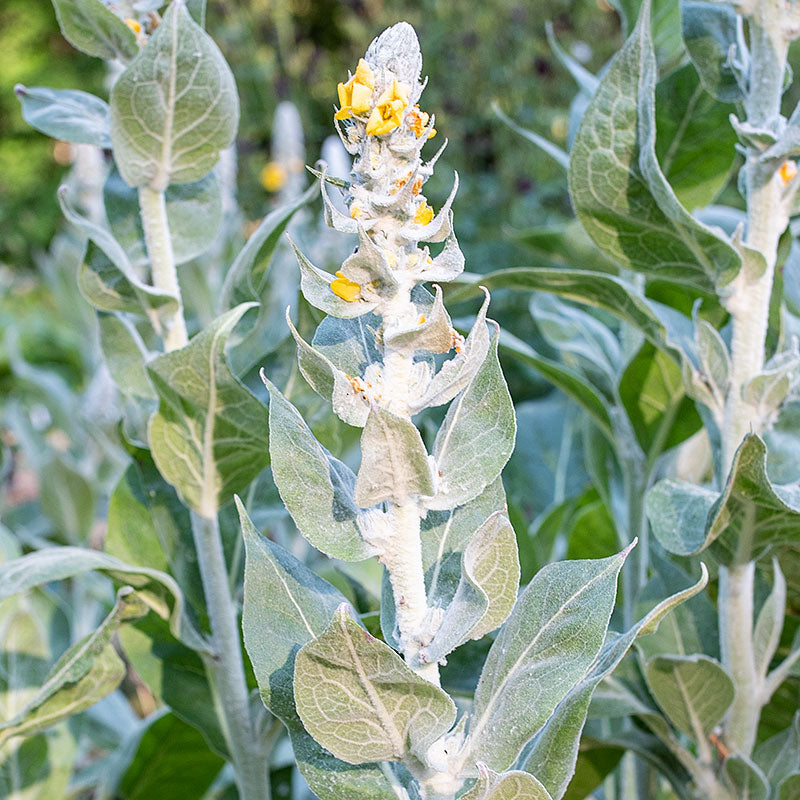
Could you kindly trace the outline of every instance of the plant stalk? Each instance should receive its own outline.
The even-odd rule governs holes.
[[[139,202],[148,255],[150,260],[153,286],[173,295],[177,301],[177,307],[172,317],[166,320],[163,336],[165,350],[170,351],[184,347],[188,342],[181,292],[178,280],[166,210],[165,194],[144,186],[139,188]]]
[[[237,610],[233,598],[216,514],[207,517],[191,512],[192,530],[216,654],[205,659],[205,665],[215,698],[215,705],[234,767],[241,800],[270,800],[270,789],[268,771],[269,755],[256,739],[249,707],[249,695],[244,668]],[[164,192],[155,192],[148,187],[139,187],[139,199],[142,220],[154,287],[168,292],[177,298],[177,307],[171,319],[167,321],[163,339],[165,350],[169,352],[187,346],[188,338],[167,216]]]
[[[725,303],[732,316],[731,379],[726,403],[722,438],[723,460],[723,480],[730,470],[736,452],[746,434],[758,426],[756,410],[743,399],[742,392],[747,383],[762,370],[778,242],[789,220],[782,199],[783,186],[777,171],[779,164],[760,161],[757,147],[748,149],[745,171],[747,191],[747,246],[762,253],[766,263],[764,273],[750,278],[744,268],[734,281]],[[724,722],[724,742],[733,751],[749,757],[753,748],[761,710],[761,687],[755,665],[753,642],[753,580],[755,568],[749,552],[740,552],[734,565],[720,568],[718,610],[723,663],[734,681],[735,699]],[[755,127],[772,127],[779,116],[789,42],[784,33],[784,10],[780,0],[758,0],[749,21],[751,60],[749,89],[745,102],[748,122]]]

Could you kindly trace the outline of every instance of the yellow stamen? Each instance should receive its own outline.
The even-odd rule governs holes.
[[[779,169],[779,175],[784,185],[788,185],[798,174],[798,169],[794,161],[785,161]]]
[[[426,322],[426,316],[424,315],[419,316],[418,325],[422,325],[423,324]]]
[[[419,225],[426,225],[431,222],[434,216],[433,210],[424,199],[422,203],[418,208],[413,218],[414,222]]]
[[[132,31],[138,36],[142,31],[142,27],[140,23],[135,19],[126,17],[124,21]]]
[[[348,302],[354,302],[360,298],[361,288],[359,284],[347,278],[341,271],[336,271],[336,279],[331,282],[330,287],[332,292],[342,299]]]
[[[372,70],[364,59],[360,59],[354,75],[345,83],[339,83],[337,87],[340,109],[334,116],[338,119],[345,119],[354,116],[366,115],[370,110],[374,87]]]
[[[277,192],[285,185],[287,178],[287,173],[284,167],[276,161],[271,161],[262,168],[260,175],[260,182],[265,189],[270,192]]]
[[[351,218],[356,219],[363,217],[364,213],[363,209],[354,202],[350,206],[350,212]]]
[[[420,176],[415,180],[411,190],[413,195],[419,194],[423,185],[423,178]]]
[[[403,112],[407,105],[410,88],[394,80],[391,88],[385,90],[378,100],[367,122],[366,133],[375,136],[385,135],[401,125]]]

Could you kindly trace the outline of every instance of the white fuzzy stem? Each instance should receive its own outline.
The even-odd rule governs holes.
[[[139,188],[139,202],[148,255],[150,260],[153,286],[171,294],[176,298],[178,306],[173,316],[166,321],[163,336],[165,350],[170,351],[184,347],[188,343],[188,339],[183,310],[181,292],[178,280],[167,216],[164,192],[158,192],[144,186]]]

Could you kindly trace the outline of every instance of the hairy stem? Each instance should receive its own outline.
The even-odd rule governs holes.
[[[268,773],[269,755],[256,739],[249,707],[249,696],[243,662],[237,611],[233,600],[217,517],[204,517],[192,512],[192,530],[216,654],[204,660],[211,686],[215,707],[234,765],[241,800],[270,800],[270,787]],[[153,285],[174,295],[178,302],[177,308],[164,333],[164,348],[169,352],[186,346],[188,339],[167,217],[164,193],[141,187],[139,191],[139,201],[148,254],[151,264]]]
[[[139,202],[148,255],[150,259],[153,287],[171,293],[177,300],[177,307],[172,317],[166,321],[163,337],[165,349],[169,351],[184,347],[188,341],[180,287],[178,281],[166,211],[165,192],[158,192],[144,186],[139,188]]]
[[[731,379],[725,410],[722,441],[724,475],[730,470],[736,450],[747,433],[757,428],[756,410],[742,399],[742,391],[747,382],[762,370],[778,241],[789,220],[782,199],[782,185],[775,162],[761,162],[757,148],[749,148],[745,170],[747,193],[747,245],[763,254],[767,266],[762,275],[750,279],[744,269],[732,284],[732,293],[725,301],[732,318]],[[755,665],[753,642],[753,587],[754,565],[748,552],[739,552],[735,566],[721,567],[718,605],[722,658],[735,683],[735,698],[724,724],[725,741],[729,749],[747,755],[752,752],[761,710],[761,688]],[[755,7],[749,23],[751,55],[750,85],[745,104],[748,122],[755,127],[772,127],[779,116],[788,45],[784,32],[784,10],[779,0],[760,0]]]

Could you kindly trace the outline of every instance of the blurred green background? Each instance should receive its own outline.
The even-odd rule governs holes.
[[[482,0],[425,0],[209,0],[208,28],[230,61],[237,79],[243,107],[239,135],[241,201],[247,220],[260,218],[271,200],[257,178],[269,157],[273,111],[279,99],[291,99],[298,107],[305,125],[308,163],[317,160],[322,140],[331,133],[337,81],[344,79],[373,37],[388,25],[405,18],[419,31],[429,87],[423,98],[423,108],[436,114],[440,139],[447,137],[450,143],[429,193],[434,203],[446,197],[454,168],[464,181],[455,206],[459,236],[472,262],[468,266],[473,272],[512,264],[513,253],[503,226],[541,225],[568,212],[563,169],[502,125],[490,110],[494,98],[508,114],[564,147],[567,129],[566,112],[576,86],[555,59],[545,38],[545,22],[551,19],[560,42],[592,71],[597,71],[621,42],[618,15],[602,0]],[[64,149],[25,124],[12,88],[17,83],[81,89],[106,97],[104,63],[74,51],[59,33],[50,0],[4,0],[0,6],[0,262],[4,284],[35,268],[35,255],[45,249],[62,220],[54,195],[64,169]]]

